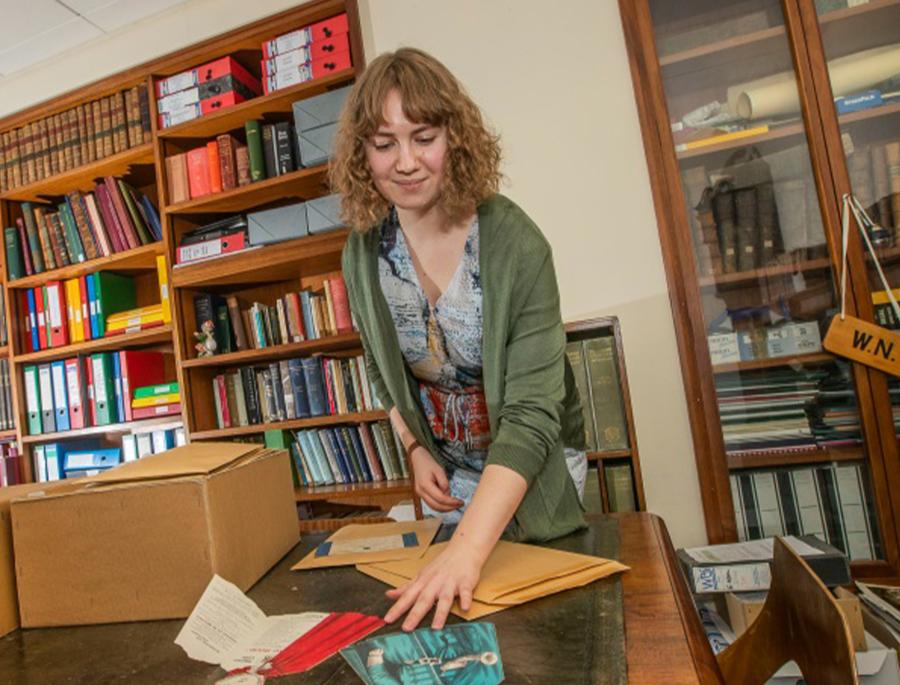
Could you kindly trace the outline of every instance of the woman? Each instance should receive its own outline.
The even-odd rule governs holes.
[[[375,58],[354,86],[342,114],[332,162],[332,186],[343,198],[343,217],[353,229],[343,253],[343,273],[365,351],[369,376],[409,457],[417,492],[428,511],[458,525],[445,551],[408,586],[387,592],[396,602],[384,618],[390,623],[408,611],[402,629],[411,631],[436,603],[432,628],[441,629],[455,597],[468,610],[482,567],[502,533],[516,539],[547,540],[583,527],[584,430],[580,404],[566,357],[557,286],[549,244],[531,220],[513,202],[498,194],[500,150],[498,138],[487,131],[478,109],[445,66],[423,52],[406,48]],[[568,471],[567,457],[579,485]]]

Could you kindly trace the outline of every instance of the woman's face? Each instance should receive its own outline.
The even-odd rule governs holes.
[[[432,208],[438,200],[442,185],[447,149],[447,137],[445,128],[409,121],[404,114],[400,93],[393,89],[386,98],[383,112],[384,122],[366,143],[366,154],[372,176],[377,189],[387,201],[402,210],[424,212]]]

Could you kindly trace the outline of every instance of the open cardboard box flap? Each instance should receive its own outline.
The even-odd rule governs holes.
[[[127,463],[105,472],[82,480],[83,484],[88,487],[96,487],[104,485],[208,475],[262,455],[268,451],[264,447],[254,444],[223,442],[199,442],[176,448],[132,462]]]

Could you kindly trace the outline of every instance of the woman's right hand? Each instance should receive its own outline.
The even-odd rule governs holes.
[[[416,494],[420,497],[434,510],[440,512],[448,512],[457,509],[463,505],[462,501],[450,495],[449,482],[444,470],[424,447],[417,445],[409,455],[414,477],[414,487]]]

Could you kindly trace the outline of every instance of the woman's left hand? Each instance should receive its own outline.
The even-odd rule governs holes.
[[[433,606],[437,604],[431,627],[436,630],[443,628],[454,601],[459,596],[460,607],[466,612],[471,606],[474,589],[478,583],[483,563],[472,550],[453,538],[445,549],[408,585],[387,591],[386,596],[396,601],[385,616],[385,621],[390,624],[408,611],[408,615],[401,626],[404,631],[413,631]]]

